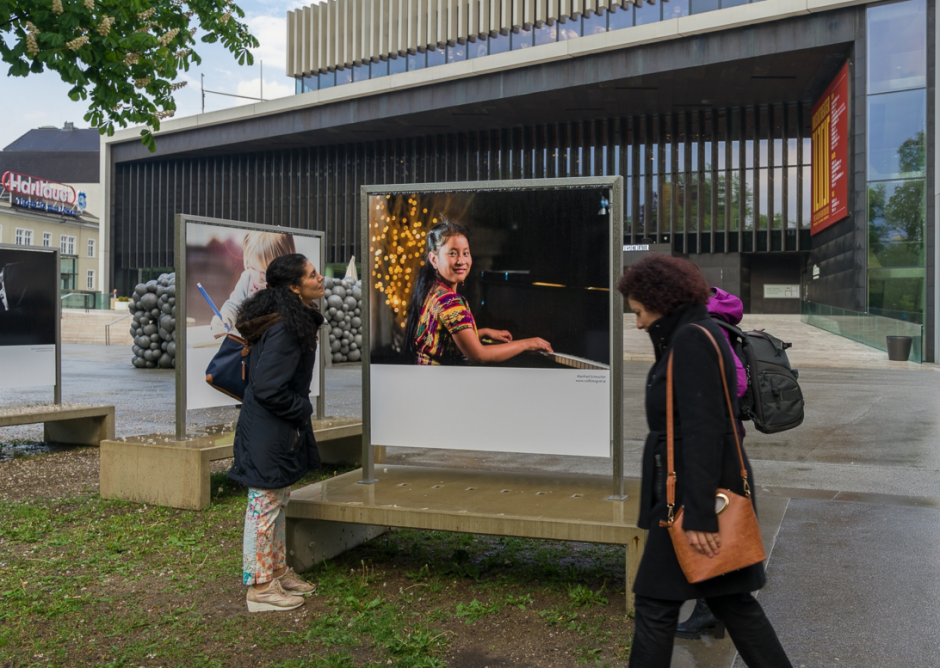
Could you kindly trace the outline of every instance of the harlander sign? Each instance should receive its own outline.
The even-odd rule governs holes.
[[[85,207],[85,194],[81,192],[77,193],[72,186],[19,173],[8,171],[2,175],[2,185],[11,195],[11,201],[14,205],[47,212],[75,216],[79,216]]]

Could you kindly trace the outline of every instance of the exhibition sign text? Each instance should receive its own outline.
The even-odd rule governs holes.
[[[812,111],[812,205],[811,234],[815,234],[848,216],[847,168],[848,164],[848,64],[846,63],[818,101]]]

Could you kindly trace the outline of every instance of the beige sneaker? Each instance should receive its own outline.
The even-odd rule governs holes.
[[[276,611],[289,611],[299,607],[305,602],[303,597],[290,595],[284,589],[279,579],[274,579],[266,589],[258,590],[250,586],[246,598],[249,612]]]
[[[278,578],[283,588],[287,593],[295,596],[308,595],[312,594],[317,588],[315,584],[311,584],[301,579],[298,575],[292,568],[288,567],[285,573]]]

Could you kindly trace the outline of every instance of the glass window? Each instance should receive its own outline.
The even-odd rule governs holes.
[[[380,59],[376,61],[373,61],[370,65],[370,78],[374,79],[386,76],[389,74],[389,63],[387,59]]]
[[[95,286],[95,270],[87,270],[86,279],[86,290],[94,290]]]
[[[427,67],[433,67],[445,64],[446,60],[446,53],[444,49],[440,48],[431,48],[429,47],[427,51]]]
[[[352,82],[352,70],[347,68],[337,68],[335,72],[335,78],[336,82],[335,85],[338,86],[348,84]]]
[[[352,77],[354,82],[365,81],[371,78],[370,73],[370,65],[368,61],[366,61],[359,65],[354,65],[352,68]]]
[[[697,14],[716,10],[720,8],[720,4],[719,0],[691,0],[690,14]]]
[[[405,57],[399,56],[393,56],[389,58],[389,74],[395,74],[407,71],[407,61]]]
[[[624,7],[615,5],[609,9],[608,16],[608,26],[609,30],[615,30],[634,26],[633,5],[629,4]]]
[[[511,46],[511,50],[516,50],[533,47],[533,34],[534,30],[531,28],[527,30],[521,27],[520,29],[511,31],[510,34]]]
[[[891,181],[868,184],[869,268],[908,266],[924,266],[925,258],[924,242],[926,194],[925,182],[922,178],[902,181]]]
[[[447,63],[458,62],[463,61],[467,59],[467,44],[457,43],[453,45],[448,45],[446,49],[446,57]]]
[[[926,86],[926,29],[927,23],[926,0],[909,0],[905,2],[888,4],[868,9],[868,94]]]
[[[570,17],[557,23],[558,31],[558,40],[560,41],[574,39],[581,36],[581,22],[580,17]]]
[[[16,228],[15,233],[15,245],[32,245],[33,230],[28,229]]]
[[[75,246],[76,238],[73,236],[62,235],[60,238],[60,253],[67,255],[75,255]]]
[[[504,34],[501,32],[494,35],[490,35],[489,42],[489,54],[491,55],[508,52],[510,49],[510,38],[508,32]]]
[[[546,23],[541,26],[534,29],[534,42],[536,46],[556,42],[558,33],[557,24],[550,25]]]
[[[319,89],[325,89],[333,87],[335,84],[335,75],[333,71],[320,72],[318,76]]]
[[[740,6],[741,5],[747,4],[752,0],[721,0],[721,7],[722,9],[730,7]]]
[[[413,72],[416,70],[423,70],[428,64],[428,59],[427,54],[423,51],[418,51],[417,53],[408,53],[408,71]]]
[[[869,312],[892,318],[919,323],[923,322],[925,295],[925,268],[890,268],[888,269],[870,269],[868,273],[868,290]]]
[[[868,180],[875,180],[922,175],[925,167],[926,89],[872,96],[868,98]]]
[[[295,94],[300,94],[305,92],[303,82],[303,77],[295,77]]]
[[[303,92],[309,92],[318,90],[319,84],[319,77],[316,74],[312,75],[303,77]]]
[[[667,3],[663,3],[663,20],[666,20],[678,18],[689,15],[689,0],[671,0]]]
[[[52,234],[48,232],[44,232],[43,235],[43,241],[42,243],[43,247],[51,247],[51,244]]]
[[[87,244],[87,258],[95,258],[95,239],[88,239]]]
[[[488,54],[488,43],[489,39],[485,36],[481,36],[472,42],[468,42],[468,59],[484,57]]]
[[[635,25],[641,25],[661,21],[661,8],[664,3],[648,4],[644,3],[635,8]]]
[[[597,34],[601,34],[607,32],[607,15],[603,10],[599,10],[598,13],[587,13],[582,16],[582,34],[585,36]]]

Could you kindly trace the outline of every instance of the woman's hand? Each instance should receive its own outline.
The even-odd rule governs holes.
[[[686,530],[684,533],[690,545],[698,552],[711,558],[717,555],[720,550],[720,537],[718,533],[714,533]]]
[[[525,339],[521,342],[526,345],[525,350],[530,351],[544,351],[550,353],[554,352],[553,351],[551,344],[543,339],[534,336],[533,338]]]
[[[478,335],[480,339],[487,338],[494,342],[501,343],[507,343],[512,342],[513,339],[511,333],[507,330],[497,330],[489,328],[482,328],[478,330]]]

